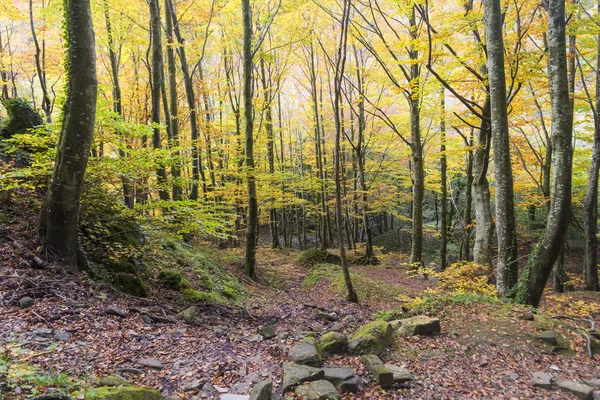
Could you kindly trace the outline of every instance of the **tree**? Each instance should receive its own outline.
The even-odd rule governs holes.
[[[494,165],[496,184],[495,200],[496,204],[496,222],[498,242],[498,260],[496,266],[496,284],[498,293],[504,297],[517,282],[518,276],[516,227],[514,208],[513,183],[508,124],[504,59],[503,24],[500,6],[500,0],[485,0],[485,21],[487,45],[487,65],[489,86],[491,129],[494,152]]]
[[[87,269],[87,260],[78,240],[78,224],[79,208],[85,173],[93,137],[95,123],[97,90],[95,41],[90,4],[90,0],[64,0],[67,41],[66,61],[67,69],[67,90],[62,127],[53,174],[40,215],[39,232],[44,249],[48,253],[58,253],[71,268]]]

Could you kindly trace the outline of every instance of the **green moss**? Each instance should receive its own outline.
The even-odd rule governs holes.
[[[385,348],[391,344],[393,336],[393,329],[388,322],[381,320],[376,320],[360,327],[359,329],[348,338],[348,348],[352,353],[361,354],[367,354],[371,353],[378,354],[385,350]]]
[[[125,293],[138,297],[147,297],[148,294],[147,290],[147,286],[142,280],[139,276],[133,274],[125,273],[117,273],[114,279],[114,285],[119,289]]]
[[[158,277],[158,281],[165,286],[171,289],[176,291],[180,291],[185,288],[189,286],[188,284],[180,272],[174,269],[168,268],[160,271]]]
[[[79,398],[79,396],[83,396],[87,400],[159,400],[164,399],[157,390],[145,387],[99,387],[84,390],[84,391],[75,393],[75,398]]]
[[[214,303],[218,304],[225,303],[224,299],[218,294],[213,292],[207,292],[191,288],[189,288],[184,290],[184,296],[187,301],[194,303],[201,302]]]
[[[310,270],[309,274],[305,278],[302,284],[302,287],[308,287],[313,286],[319,283],[322,279],[326,278],[330,278],[336,273],[336,269],[339,269],[339,267],[335,265],[329,264],[315,264]]]
[[[223,295],[227,298],[233,300],[237,300],[240,296],[240,295],[236,289],[226,284],[223,288]]]
[[[339,256],[330,253],[325,250],[316,248],[311,248],[299,254],[295,261],[297,263],[301,265],[308,266],[312,266],[318,264],[328,263],[331,264],[341,264],[341,260]]]
[[[105,266],[112,272],[116,273],[123,272],[121,273],[137,274],[137,272],[134,266],[134,265],[127,261],[119,260],[107,264],[109,265]]]

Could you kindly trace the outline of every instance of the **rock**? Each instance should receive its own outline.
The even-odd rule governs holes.
[[[247,395],[231,394],[224,394],[220,396],[220,400],[249,400],[250,398],[251,397]]]
[[[148,325],[152,324],[153,323],[153,319],[148,315],[146,314],[142,314],[141,317],[144,323]]]
[[[348,342],[346,335],[338,332],[328,332],[320,337],[319,341],[319,345],[321,350],[326,353],[333,354],[339,354],[345,352],[347,348]]]
[[[312,367],[288,362],[283,362],[283,386],[282,393],[285,393],[289,391],[298,384],[305,382],[323,379],[324,373],[322,369]]]
[[[24,296],[26,297],[22,297],[19,301],[19,307],[23,309],[28,308],[34,305],[34,299],[28,296]]]
[[[51,335],[52,335],[53,330],[52,329],[44,328],[39,328],[41,329],[36,329],[31,332],[36,336],[41,337],[48,337]]]
[[[562,379],[558,379],[554,381],[560,389],[570,393],[582,400],[594,400],[593,391],[593,387],[587,385],[582,383]]]
[[[131,385],[131,383],[124,378],[120,376],[116,375],[111,375],[99,379],[98,382],[98,386],[107,387],[132,386]]]
[[[538,387],[546,389],[551,389],[552,387],[552,376],[546,373],[539,371],[535,372],[534,371],[531,381],[531,385],[535,387]]]
[[[213,328],[216,336],[219,337],[226,335],[229,329],[226,325],[218,325]]]
[[[147,286],[137,274],[127,273],[116,273],[113,283],[118,289],[127,294],[138,297],[147,297],[148,295]]]
[[[553,331],[549,330],[548,331],[544,331],[535,336],[535,339],[542,342],[546,343],[550,345],[555,346],[557,345],[557,340]]]
[[[54,332],[54,338],[59,341],[69,341],[71,337],[71,334],[65,331],[57,330],[55,331]],[[107,385],[102,385],[105,386]]]
[[[396,366],[391,364],[384,364],[386,369],[393,374],[393,379],[394,383],[403,383],[408,382],[413,380],[412,374],[405,368]]]
[[[344,325],[343,324],[339,322],[335,322],[331,327],[331,331],[342,331],[344,327]]]
[[[355,375],[354,370],[350,368],[340,367],[327,367],[323,369],[324,375],[323,379],[328,381],[332,383],[335,387],[343,393],[351,392],[356,394],[357,388],[357,381]]]
[[[119,373],[126,373],[138,375],[142,375],[142,374],[146,373],[146,371],[142,369],[132,368],[118,368],[117,371]]]
[[[114,306],[110,306],[106,308],[105,307],[104,313],[108,315],[112,315],[117,316],[121,318],[126,318],[128,314],[126,311],[118,307]]]
[[[517,380],[519,377],[520,376],[516,373],[511,371],[506,371],[502,373],[502,376],[507,379],[513,380]]]
[[[250,395],[250,400],[270,400],[273,386],[273,383],[271,379],[267,379],[260,382],[255,385],[252,389]]]
[[[369,371],[377,381],[380,386],[384,389],[392,387],[393,383],[393,372],[389,372],[377,355],[373,354],[369,354],[362,357],[363,362]]]
[[[74,393],[74,398],[84,398],[87,400],[121,400],[125,399],[130,400],[163,400],[163,396],[157,390],[145,387],[136,387],[132,386],[126,387],[123,386],[119,387],[100,387]]]
[[[534,315],[531,313],[526,313],[522,315],[517,318],[524,321],[534,321],[535,319]]]
[[[592,387],[596,388],[600,388],[600,379],[596,378],[592,378],[594,379],[584,380],[584,383]]]
[[[206,382],[206,380],[202,380],[196,379],[185,385],[183,389],[184,392],[188,392],[201,389]]]
[[[407,336],[424,335],[430,335],[439,334],[441,329],[439,319],[425,316],[416,316],[411,318],[400,320],[399,328],[399,333]]]
[[[265,326],[260,329],[260,333],[262,337],[266,340],[274,338],[276,336],[274,328],[271,326]]]
[[[261,335],[259,334],[253,334],[248,337],[248,341],[253,343],[257,343],[262,341],[263,339]]]
[[[189,324],[194,324],[198,322],[196,316],[197,310],[197,306],[191,306],[181,311],[180,315],[185,322]]]
[[[317,342],[314,338],[310,337],[306,337],[299,342],[291,348],[288,354],[288,359],[298,364],[306,365],[314,367],[322,367],[322,357]]]
[[[136,363],[156,370],[161,370],[165,367],[164,366],[161,361],[158,360],[150,357],[151,358],[143,358],[136,361]]]
[[[317,319],[333,322],[337,320],[338,318],[336,313],[332,312],[330,313],[317,309],[315,313],[316,320]]]
[[[339,394],[337,390],[333,385],[333,384],[325,380],[318,380],[305,385],[302,385],[296,388],[295,392],[296,396],[297,396],[303,400],[319,400],[338,399],[340,398]]]
[[[358,388],[357,379],[358,378],[354,377],[352,378],[347,380],[343,382],[337,387],[339,391],[343,394],[344,393],[358,393]]]
[[[401,328],[402,324],[402,320],[394,320],[389,322],[390,324],[394,330],[395,331],[397,331]]]
[[[229,392],[229,389],[227,388],[216,385],[214,385],[214,389],[219,393],[225,393]]]
[[[486,367],[490,364],[489,363],[488,361],[483,361],[479,363],[479,366],[482,367]]]
[[[388,322],[381,320],[376,320],[361,327],[353,334],[348,338],[348,348],[352,353],[359,354],[380,354],[391,344],[394,332],[391,326]]]

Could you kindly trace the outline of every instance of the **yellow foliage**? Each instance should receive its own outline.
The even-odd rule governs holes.
[[[460,295],[471,294],[475,294],[496,297],[496,291],[495,286],[489,283],[489,277],[491,274],[491,268],[481,265],[465,261],[453,264],[448,267],[442,272],[438,274],[442,288],[450,290],[455,293]]]
[[[600,312],[600,305],[582,300],[575,301],[572,295],[568,294],[555,294],[546,296],[545,301],[545,314],[554,315],[565,315],[571,317],[586,318],[593,314]]]

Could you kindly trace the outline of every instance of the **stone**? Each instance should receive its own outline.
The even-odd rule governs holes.
[[[227,388],[216,385],[214,385],[214,389],[219,393],[225,393],[229,392],[229,389]]]
[[[184,392],[188,392],[197,390],[201,389],[206,382],[206,380],[195,379],[184,386],[183,390]]]
[[[399,326],[398,331],[403,335],[409,336],[422,335],[430,335],[439,334],[441,330],[440,322],[438,318],[434,318],[425,316],[417,316],[410,318],[401,320]]]
[[[333,322],[337,320],[338,318],[336,313],[332,312],[330,313],[317,309],[315,313],[316,320],[317,319]]]
[[[531,313],[526,313],[518,317],[520,320],[527,321],[534,321],[535,319],[534,315]]]
[[[118,368],[117,371],[119,373],[125,373],[137,375],[141,375],[145,373],[146,371],[142,369],[132,368]]]
[[[260,333],[262,337],[266,340],[274,338],[276,336],[274,328],[271,326],[265,326],[260,329]]]
[[[361,327],[353,334],[348,339],[348,348],[352,353],[359,354],[380,354],[391,344],[394,332],[392,327],[388,322],[381,320],[376,320]]]
[[[311,382],[305,385],[302,385],[296,388],[295,392],[296,396],[297,396],[303,400],[320,400],[339,399],[340,397],[338,392],[336,388],[329,382],[325,380],[316,380],[318,381]]]
[[[197,306],[190,306],[182,311],[180,314],[181,318],[187,323],[190,324],[194,324],[198,322],[196,316],[197,310]]]
[[[557,345],[557,340],[553,331],[549,330],[548,331],[544,331],[535,336],[536,341],[540,341],[550,345],[555,346]]]
[[[295,386],[301,383],[323,379],[324,373],[322,369],[312,367],[288,362],[283,362],[283,384],[282,393],[285,393],[289,391]]]
[[[71,338],[71,334],[65,331],[60,330],[56,330],[55,332],[54,330],[54,338],[59,341],[69,341]]]
[[[258,343],[262,341],[263,339],[261,335],[259,334],[253,334],[248,337],[248,341],[252,343]]]
[[[340,392],[343,393],[357,393],[358,391],[358,385],[356,376],[343,382],[337,387]]]
[[[337,387],[343,382],[352,378],[355,376],[354,370],[350,368],[340,367],[326,367],[322,369],[324,373],[323,379],[329,381]]]
[[[28,296],[24,296],[26,297],[22,297],[19,301],[19,307],[23,309],[28,308],[34,305],[34,299]]]
[[[520,376],[516,373],[511,371],[506,371],[502,373],[502,376],[507,379],[513,380],[517,380],[519,377]]]
[[[31,332],[36,336],[41,337],[50,337],[48,336],[52,335],[53,331],[52,329],[44,328],[39,328],[41,329],[36,329]]]
[[[154,358],[148,357],[150,358],[143,358],[136,361],[137,364],[151,368],[156,370],[160,370],[164,369],[164,366],[161,361],[158,360]]]
[[[116,375],[109,375],[111,376],[106,376],[99,379],[98,382],[98,386],[108,387],[131,386],[131,383],[124,378],[120,376]]]
[[[75,393],[73,398],[84,398],[87,400],[121,400],[125,399],[130,400],[163,400],[163,396],[157,390],[146,387],[121,386],[119,387],[99,387]]]
[[[266,379],[256,384],[252,389],[250,393],[250,400],[270,400],[273,387],[273,383],[271,379]]]
[[[535,372],[534,371],[531,381],[531,385],[535,387],[538,387],[546,389],[551,389],[552,387],[552,376],[546,373],[539,371]]]
[[[233,394],[224,394],[220,396],[220,400],[249,400],[250,398],[251,397],[247,395]]]
[[[291,348],[288,354],[288,359],[298,364],[306,365],[314,367],[322,367],[322,357],[318,347],[318,343],[314,338],[310,337],[306,337]]]
[[[153,319],[148,315],[146,314],[142,314],[141,317],[144,323],[148,325],[152,324],[153,323]]]
[[[384,389],[392,387],[393,383],[393,372],[388,371],[383,363],[377,355],[373,354],[363,355],[362,359],[367,369],[373,376],[377,381],[380,386]]]
[[[401,328],[402,324],[402,320],[394,320],[389,322],[390,324],[394,330],[395,331],[397,331]]]
[[[584,380],[584,383],[592,387],[596,388],[600,388],[600,379],[598,378],[594,378],[592,379]]]
[[[320,337],[319,342],[320,349],[325,353],[334,354],[340,354],[346,351],[348,345],[348,341],[347,336],[343,334],[338,332],[328,332]]]
[[[114,306],[110,306],[105,308],[104,313],[108,315],[112,315],[117,316],[121,318],[126,318],[128,314],[126,311],[118,307]]]
[[[585,384],[574,381],[571,381],[562,379],[558,379],[554,381],[560,389],[564,391],[568,392],[574,395],[578,398],[582,400],[593,400],[594,396],[593,394],[594,388]]]
[[[391,364],[384,364],[386,369],[393,374],[393,379],[394,383],[403,383],[408,382],[413,380],[412,374],[405,368],[396,366]]]

